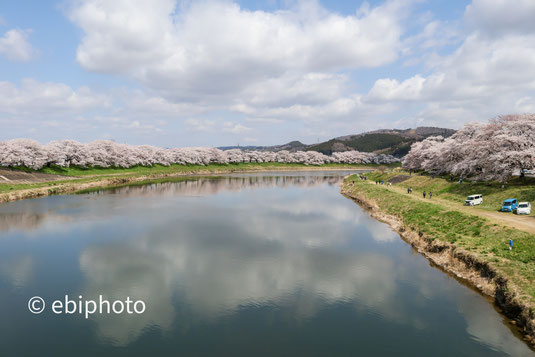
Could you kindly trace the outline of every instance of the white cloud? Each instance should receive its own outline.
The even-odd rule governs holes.
[[[498,39],[486,40],[477,34],[469,35],[460,48],[452,54],[441,58],[435,65],[435,70],[427,76],[416,75],[403,81],[388,78],[377,80],[365,99],[376,102],[385,101],[413,101],[428,105],[435,104],[444,108],[451,107],[470,109],[475,109],[474,114],[495,116],[501,112],[505,113],[519,109],[515,104],[518,99],[535,90],[535,35],[512,35]],[[471,120],[479,119],[473,116]]]
[[[238,123],[226,122],[225,122],[223,126],[223,131],[228,133],[237,134],[242,134],[251,131],[251,128],[250,128]]]
[[[183,118],[199,114],[216,107],[201,103],[174,102],[153,93],[148,93],[144,91],[127,89],[114,89],[110,91],[109,95],[122,103],[122,107],[121,114],[127,116],[134,116],[148,119],[153,118],[177,118]]]
[[[427,63],[432,72],[427,75],[418,74],[401,81],[394,78],[385,78],[377,80],[367,95],[363,98],[364,102],[377,104],[386,103],[395,103],[400,108],[410,102],[423,108],[415,116],[407,115],[405,123],[424,123],[457,127],[469,121],[477,120],[482,121],[501,114],[530,111],[534,108],[529,101],[535,93],[535,34],[530,27],[535,22],[526,22],[526,13],[534,13],[535,3],[531,1],[520,1],[513,6],[505,6],[505,1],[492,1],[474,0],[473,4],[467,7],[465,19],[471,27],[463,42],[453,53],[442,56],[435,55]],[[489,32],[489,21],[493,22],[493,34]],[[515,22],[515,27],[506,25]],[[507,19],[500,22],[501,17]]]
[[[189,119],[185,123],[189,130],[209,133],[215,130],[217,120],[200,120],[205,112],[222,111],[247,116],[252,128],[243,124],[224,125],[219,129],[228,134],[244,134],[253,129],[255,125],[273,125],[288,120],[295,120],[318,123],[332,118],[349,117],[360,104],[360,96],[350,94],[351,79],[344,71],[380,66],[391,63],[397,59],[402,49],[403,21],[413,0],[389,1],[375,8],[365,4],[355,14],[346,16],[330,12],[315,1],[301,1],[288,8],[272,12],[246,10],[233,3],[224,1],[189,2],[178,5],[175,1],[139,2],[126,4],[120,1],[89,0],[77,3],[68,12],[69,18],[85,32],[77,51],[77,60],[86,69],[99,72],[118,74],[135,80],[157,95],[157,108],[184,108]]]
[[[194,131],[209,132],[213,131],[215,128],[215,121],[211,120],[198,119],[192,118],[193,119],[188,119],[184,122],[189,129]]]
[[[513,33],[518,34],[535,33],[535,23],[534,19],[535,13],[535,2],[532,0],[516,0],[513,2],[506,0],[473,0],[471,4],[467,6],[465,14],[466,23],[474,30],[485,36],[500,36]]]
[[[421,64],[431,57],[434,57],[437,51],[447,46],[457,45],[462,39],[457,20],[452,23],[435,20],[431,17],[423,22],[421,31],[403,40],[403,48],[402,52],[404,57],[404,66],[413,66]]]
[[[253,118],[246,118],[245,121],[248,122],[252,123],[269,124],[279,124],[283,122],[281,119],[269,118],[261,118],[255,117]],[[241,107],[235,107],[236,110],[239,111],[239,108]]]
[[[67,85],[62,83],[46,82],[41,82],[31,79],[22,79],[20,87],[8,81],[0,81],[0,115],[5,116],[21,117],[34,116],[56,116],[67,113],[77,113],[80,111],[97,108],[109,107],[111,103],[105,95],[93,93],[88,87],[81,87],[76,90]]]
[[[176,145],[178,139],[191,145],[223,145],[235,135],[255,137],[262,144],[276,144],[283,140],[317,140],[371,129],[423,125],[458,127],[467,121],[482,120],[503,113],[533,111],[535,94],[535,31],[529,15],[534,13],[534,1],[520,0],[513,6],[502,0],[474,0],[459,18],[434,18],[431,4],[422,12],[411,4],[419,0],[387,1],[377,6],[363,5],[349,16],[330,12],[315,1],[288,2],[289,6],[271,12],[246,10],[229,1],[180,2],[171,0],[129,2],[125,1],[84,0],[73,2],[67,13],[72,22],[81,28],[83,34],[77,50],[77,61],[85,70],[113,74],[139,89],[125,88],[106,89],[100,95],[84,87],[77,89],[58,83],[15,84],[0,81],[0,123],[10,123],[13,117],[30,123],[67,124],[81,133],[82,128],[90,140],[104,132],[128,140],[135,131],[138,141],[166,140],[164,145]],[[170,134],[144,138],[143,133],[160,131],[163,124]]]
[[[36,56],[38,52],[28,41],[28,37],[32,30],[23,30],[13,29],[6,32],[0,39],[0,55],[4,56],[12,61],[23,62],[28,62]],[[2,19],[0,17],[0,24],[2,23]]]
[[[421,99],[422,93],[422,88],[427,79],[419,75],[417,75],[400,83],[398,80],[389,78],[377,80],[369,93],[368,98],[372,100],[414,100]]]
[[[253,137],[244,137],[243,140],[248,143],[257,143],[258,141],[258,139]]]
[[[328,12],[316,2],[301,2],[294,8],[272,12],[242,10],[237,4],[216,1],[196,2],[176,8],[176,3],[169,0],[138,2],[92,0],[77,4],[69,12],[70,19],[86,33],[77,51],[78,62],[86,69],[99,72],[123,74],[139,81],[148,87],[160,91],[170,98],[187,100],[240,93],[263,82],[272,87],[290,88],[284,85],[290,80],[298,89],[303,74],[303,80],[334,80],[328,76],[314,73],[348,68],[377,67],[394,61],[398,56],[402,31],[399,21],[401,10],[406,2],[390,2],[353,16],[343,16]],[[281,77],[283,83],[275,83]]]
[[[269,78],[259,82],[250,84],[246,90],[236,99],[236,102],[254,106],[287,107],[295,104],[308,105],[315,105],[324,104],[337,99],[344,95],[347,91],[349,79],[344,75],[321,73],[313,73],[299,74],[295,73],[288,73],[276,78]]]

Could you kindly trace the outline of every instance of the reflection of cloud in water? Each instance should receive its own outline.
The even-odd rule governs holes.
[[[335,185],[339,184],[343,177],[341,174],[329,173],[325,177],[319,172],[311,174],[303,173],[304,176],[285,176],[290,174],[284,174],[261,176],[251,175],[243,177],[201,178],[194,178],[177,182],[168,182],[136,186],[130,186],[100,191],[96,193],[85,194],[85,197],[91,197],[113,193],[117,193],[116,202],[108,202],[108,207],[102,207],[104,201],[86,201],[81,204],[84,209],[93,204],[100,206],[92,213],[95,220],[108,215],[110,209],[120,208],[123,200],[128,198],[144,196],[148,197],[191,196],[198,196],[213,195],[225,191],[240,191],[246,189],[252,189],[272,187],[313,187],[324,184]],[[48,223],[59,227],[69,222],[80,213],[80,204],[74,205],[63,202],[68,201],[73,197],[65,196],[55,196],[42,199],[5,203],[0,206],[0,232],[8,232],[12,230],[30,231],[35,230]],[[84,219],[88,220],[87,211],[83,211]]]
[[[9,279],[9,280],[15,288],[21,288],[27,285],[33,274],[34,268],[34,259],[30,256],[18,256],[7,261],[0,263],[0,273]]]
[[[170,326],[174,317],[173,297],[180,299],[182,307],[177,316],[178,323],[193,323],[198,320],[212,319],[235,312],[241,305],[294,304],[295,318],[300,319],[312,316],[325,304],[340,302],[354,303],[356,308],[375,312],[389,320],[403,321],[406,314],[401,302],[396,299],[396,271],[389,257],[378,254],[360,254],[352,250],[346,252],[343,248],[357,234],[366,240],[389,241],[396,236],[387,226],[372,219],[350,201],[334,194],[332,189],[296,190],[273,190],[267,185],[268,191],[250,192],[243,196],[225,195],[213,198],[208,205],[203,201],[184,201],[187,206],[187,216],[180,214],[172,217],[157,211],[144,218],[151,221],[150,230],[119,246],[94,246],[84,251],[79,261],[87,279],[84,296],[96,296],[102,293],[119,298],[129,295],[147,302],[147,310],[136,325],[131,325],[128,318],[117,318],[112,322],[95,315],[101,336],[113,339],[119,345],[128,343],[142,332],[144,325],[157,324],[164,330]],[[218,188],[237,183],[240,188],[244,181],[234,179],[208,180],[202,185],[215,184]],[[188,187],[188,192],[200,192],[197,187],[192,191],[191,186],[181,183],[169,186]],[[181,212],[182,205],[169,201],[176,212]],[[168,209],[167,203],[163,203],[159,210]],[[259,177],[253,177],[254,182],[263,182]],[[305,291],[296,299],[296,291]],[[298,182],[308,182],[299,178]],[[313,183],[321,182],[314,178]]]
[[[508,327],[503,324],[503,318],[497,314],[489,304],[482,304],[480,299],[474,294],[471,298],[465,299],[460,299],[459,307],[461,312],[466,317],[467,326],[466,331],[478,341],[489,346],[498,351],[508,351],[509,355],[514,356],[533,356],[533,352],[523,343],[518,343],[518,339],[508,331]]]
[[[139,335],[145,325],[156,324],[164,330],[169,327],[174,317],[173,296],[180,297],[182,304],[189,306],[192,320],[212,319],[235,312],[242,305],[262,305],[272,303],[279,305],[291,304],[297,289],[305,292],[298,305],[309,306],[304,310],[296,310],[296,319],[312,316],[325,303],[358,301],[359,306],[382,313],[385,318],[400,319],[400,310],[395,298],[395,272],[391,261],[386,257],[378,255],[361,256],[307,248],[289,249],[279,242],[259,242],[254,240],[226,238],[218,242],[197,237],[182,239],[164,238],[155,240],[145,236],[131,248],[100,246],[89,248],[81,255],[80,264],[87,277],[83,295],[89,297],[104,293],[112,298],[123,299],[127,296],[147,302],[147,310],[142,317],[133,319],[125,316],[105,320],[95,315],[101,336],[113,339],[118,345],[126,344]],[[179,314],[179,323],[183,320]]]
[[[123,301],[129,296],[134,300],[143,300],[149,308],[143,314],[137,315],[122,314],[118,315],[94,315],[98,323],[98,333],[101,337],[112,339],[115,344],[123,345],[136,338],[146,328],[152,325],[157,325],[164,330],[169,328],[174,318],[175,311],[171,301],[173,293],[167,270],[169,267],[159,264],[158,257],[132,248],[126,245],[112,247],[104,246],[97,249],[88,249],[80,257],[81,270],[86,273],[86,285],[82,294],[87,299],[98,301],[98,296],[102,294],[104,299],[111,301],[119,300]]]
[[[389,324],[416,329],[438,328],[428,317],[446,296],[446,303],[459,304],[470,334],[499,350],[507,350],[506,344],[516,344],[514,351],[519,356],[525,352],[500,323],[498,315],[488,316],[494,312],[476,296],[466,304],[464,295],[451,297],[458,287],[437,280],[442,273],[429,268],[425,260],[411,256],[408,246],[400,254],[392,252],[403,246],[396,234],[386,225],[371,219],[368,214],[337,194],[338,187],[327,187],[340,179],[316,177],[264,178],[252,175],[247,177],[206,179],[123,188],[91,195],[57,197],[53,200],[44,199],[32,212],[30,203],[19,211],[45,214],[37,226],[55,216],[65,216],[65,230],[86,240],[79,258],[80,269],[85,276],[79,294],[94,300],[101,294],[108,300],[123,300],[128,296],[145,301],[148,309],[141,315],[92,315],[98,336],[120,347],[135,340],[148,329],[158,328],[164,332],[184,331],[207,322],[221,321],[222,317],[238,316],[243,308],[262,306],[282,307],[291,324],[302,325],[303,320],[319,315],[327,305],[342,304],[360,314],[368,314]],[[30,256],[0,264],[0,272],[18,287],[27,284],[35,267]],[[17,213],[11,205],[9,210],[0,206],[0,213]],[[104,239],[91,239],[95,233],[105,235]],[[193,198],[184,196],[206,196]]]
[[[373,238],[375,240],[379,242],[391,242],[400,239],[399,235],[394,231],[386,224],[371,224],[366,227]]]

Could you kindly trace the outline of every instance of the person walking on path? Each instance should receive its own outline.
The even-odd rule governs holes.
[[[431,199],[433,194],[432,193],[430,190],[429,195],[430,200]]]
[[[424,191],[423,193],[423,197],[425,200],[426,196],[426,191]]]
[[[509,250],[512,251],[513,247],[513,239],[510,239],[509,242]]]
[[[407,193],[410,194],[410,187],[407,188]]]

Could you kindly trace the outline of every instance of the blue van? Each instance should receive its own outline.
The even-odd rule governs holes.
[[[506,199],[503,203],[501,210],[503,212],[512,212],[516,209],[518,204],[517,199],[511,198],[510,199]]]

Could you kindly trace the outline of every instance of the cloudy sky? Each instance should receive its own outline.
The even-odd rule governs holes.
[[[44,143],[55,139],[73,139],[85,142],[100,139],[113,139],[119,142],[173,146],[266,145],[298,140],[307,143],[374,129],[434,126],[457,128],[470,121],[483,121],[501,114],[535,111],[535,0],[459,0],[325,1],[263,0],[253,1],[93,0],[51,1],[7,0],[0,2],[0,140],[28,137]]]

